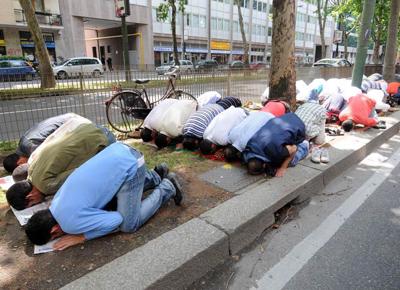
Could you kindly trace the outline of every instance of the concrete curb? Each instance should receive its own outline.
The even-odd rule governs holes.
[[[251,243],[274,223],[274,213],[288,203],[295,200],[303,200],[315,194],[334,178],[351,166],[359,162],[377,147],[399,132],[400,126],[400,111],[386,118],[387,130],[369,130],[363,133],[354,132],[332,144],[330,150],[331,162],[327,165],[314,164],[308,160],[304,160],[297,167],[289,169],[284,178],[274,178],[259,182],[235,193],[233,198],[204,213],[200,216],[166,233],[144,245],[122,256],[67,285],[63,289],[108,289],[112,288],[125,289],[181,289],[197,280],[229,257],[229,255],[236,254]]]

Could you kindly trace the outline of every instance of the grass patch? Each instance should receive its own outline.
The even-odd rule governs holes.
[[[7,153],[9,152],[7,151],[15,151],[17,147],[18,143],[17,141],[1,141],[0,144],[0,154]]]
[[[199,155],[193,152],[186,150],[176,150],[174,146],[174,148],[165,148],[161,150],[146,144],[136,141],[128,141],[126,143],[135,148],[144,154],[145,159],[147,167],[152,169],[156,165],[162,162],[166,162],[171,170],[176,170],[183,167],[194,166],[197,168],[207,165],[203,162],[208,160]]]

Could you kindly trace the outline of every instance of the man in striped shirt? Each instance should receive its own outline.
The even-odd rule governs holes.
[[[197,112],[193,113],[186,123],[183,128],[183,137],[184,135],[183,144],[184,148],[191,150],[197,149],[200,141],[203,137],[204,132],[213,119],[220,113],[224,111],[223,107],[217,104],[210,104],[201,108]]]

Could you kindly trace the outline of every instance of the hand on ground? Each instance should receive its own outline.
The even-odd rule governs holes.
[[[83,234],[79,235],[66,235],[60,238],[60,240],[55,243],[53,247],[54,247],[54,250],[58,250],[60,251],[72,246],[83,243],[85,240],[85,238]]]

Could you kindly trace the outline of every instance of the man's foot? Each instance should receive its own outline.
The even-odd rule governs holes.
[[[167,164],[163,162],[155,166],[154,171],[159,175],[161,179],[167,178],[169,171],[168,165]]]
[[[171,181],[171,182],[174,186],[176,191],[176,193],[174,197],[173,196],[175,204],[179,206],[182,202],[183,198],[183,194],[182,187],[180,183],[176,174],[174,173],[170,173],[166,178]]]

